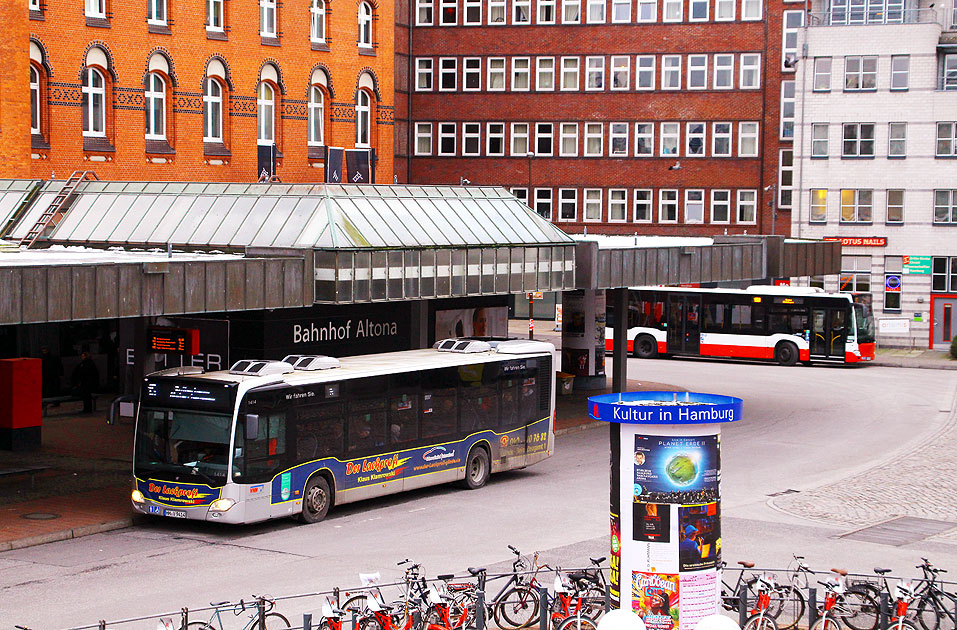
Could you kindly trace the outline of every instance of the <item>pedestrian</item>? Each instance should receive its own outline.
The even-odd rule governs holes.
[[[83,400],[83,413],[93,412],[92,393],[99,388],[99,372],[88,351],[81,352],[81,360],[74,369],[71,376],[71,383],[76,393]]]
[[[42,376],[42,398],[58,396],[61,388],[61,381],[63,374],[63,366],[60,357],[53,355],[47,345],[41,346]]]

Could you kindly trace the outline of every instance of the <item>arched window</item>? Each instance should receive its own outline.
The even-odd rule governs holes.
[[[271,145],[274,141],[274,113],[275,109],[273,88],[267,82],[261,82],[259,86],[257,97],[257,114],[258,144],[263,145]]]
[[[311,145],[324,145],[324,101],[323,94],[320,88],[314,85],[310,89],[310,93],[308,114],[309,118],[309,134],[308,143]]]
[[[359,4],[358,15],[358,28],[359,32],[358,43],[359,47],[364,47],[371,48],[373,40],[372,35],[372,31],[373,13],[371,4],[367,2],[363,2]]]
[[[41,112],[40,107],[40,87],[39,74],[35,67],[30,65],[30,89],[31,123],[31,134],[41,134],[40,119]]]
[[[207,78],[204,83],[203,97],[204,135],[204,142],[223,142],[222,126],[223,116],[223,94],[222,87],[216,79]]]
[[[158,72],[151,72],[147,77],[147,84],[145,94],[146,122],[146,139],[162,140],[166,138],[166,82]]]
[[[87,68],[83,71],[82,82],[82,98],[83,136],[96,136],[105,137],[105,81],[103,75],[96,68]]]
[[[364,90],[359,90],[356,105],[356,136],[355,145],[358,147],[369,147],[370,145],[371,100],[368,92]]]
[[[325,4],[324,0],[312,0],[310,9],[311,19],[311,41],[315,43],[325,43],[325,27],[326,23],[325,8]]]

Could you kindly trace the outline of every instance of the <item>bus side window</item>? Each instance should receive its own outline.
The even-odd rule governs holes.
[[[422,386],[423,392],[420,436],[425,439],[451,436],[455,434],[458,416],[457,389],[458,374],[456,368],[444,368],[425,372],[422,376]]]
[[[703,306],[703,321],[702,332],[709,333],[719,333],[724,331],[725,325],[725,305],[722,303],[709,303],[709,298],[705,297],[706,302]]]
[[[732,333],[746,334],[751,332],[752,325],[751,314],[751,304],[735,304],[731,306],[731,316],[730,320]]]
[[[265,481],[275,471],[281,468],[285,459],[286,447],[286,414],[273,412],[268,415],[260,415],[258,426],[258,436],[253,440],[246,439],[246,462],[248,482]]]
[[[327,403],[320,405],[314,405],[302,408],[299,412],[298,421],[296,427],[296,447],[297,461],[306,461],[335,455],[343,449],[343,428],[342,411],[343,405],[339,403]]]
[[[520,389],[521,377],[513,376],[509,378],[504,378],[500,381],[501,393],[500,418],[500,425],[503,430],[511,430],[523,426],[520,414],[520,401],[521,393]]]
[[[541,419],[541,415],[539,411],[539,394],[536,375],[538,370],[531,372],[532,376],[529,376],[523,379],[521,390],[520,416],[522,425],[531,423]]]
[[[348,424],[348,437],[347,452],[371,452],[380,447],[386,446],[386,404],[384,399],[376,399],[374,400],[356,401],[349,403]]]

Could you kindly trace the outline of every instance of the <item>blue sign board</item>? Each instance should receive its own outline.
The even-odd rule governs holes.
[[[734,397],[704,393],[652,391],[648,392],[629,392],[618,394],[607,394],[589,397],[588,402],[589,416],[594,419],[607,422],[627,424],[709,424],[738,421],[742,416],[742,399]]]

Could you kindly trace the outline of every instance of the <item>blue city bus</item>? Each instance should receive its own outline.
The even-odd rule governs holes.
[[[308,524],[322,520],[332,506],[455,480],[472,489],[485,485],[491,473],[528,466],[551,456],[554,447],[555,349],[550,343],[522,340],[449,339],[438,342],[433,348],[335,359],[323,356],[293,355],[281,360],[240,360],[227,371],[205,372],[199,367],[174,368],[147,375],[142,388],[134,442],[132,507],[141,514],[242,524],[295,515]]]

